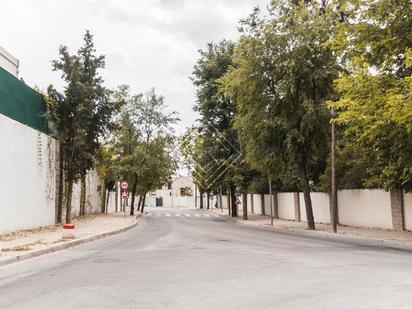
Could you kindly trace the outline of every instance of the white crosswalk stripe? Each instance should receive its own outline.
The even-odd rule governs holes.
[[[167,217],[187,217],[185,218],[194,217],[198,218],[205,217],[203,218],[217,217],[221,217],[217,214],[209,213],[178,213],[158,212],[146,212],[145,215],[148,216]]]

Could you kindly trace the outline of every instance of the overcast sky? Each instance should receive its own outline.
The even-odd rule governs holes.
[[[20,75],[30,86],[37,85],[44,88],[51,83],[61,86],[59,74],[51,71],[51,60],[56,59],[59,45],[67,45],[71,52],[75,52],[82,43],[82,36],[87,28],[94,34],[95,44],[99,53],[106,55],[106,68],[102,73],[108,86],[113,88],[120,84],[129,84],[134,92],[142,92],[154,87],[163,95],[171,109],[179,112],[182,120],[177,131],[182,132],[184,128],[191,125],[197,117],[192,108],[195,99],[193,86],[189,79],[195,62],[198,58],[198,50],[204,48],[209,41],[216,42],[224,38],[233,40],[238,37],[237,28],[239,19],[247,16],[255,6],[265,7],[269,0],[126,0],[122,1],[108,0],[24,0],[0,0],[0,45],[20,60]]]

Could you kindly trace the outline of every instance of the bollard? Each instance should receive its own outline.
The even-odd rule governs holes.
[[[65,239],[71,239],[75,238],[75,225],[71,224],[64,224],[63,227],[63,233],[62,238]]]

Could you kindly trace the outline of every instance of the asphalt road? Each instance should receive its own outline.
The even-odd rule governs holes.
[[[339,243],[269,231],[233,223],[197,210],[164,210],[148,210],[151,214],[141,218],[137,227],[127,232],[59,252],[6,266],[0,267],[0,308],[71,308],[294,308],[412,308],[412,253],[350,244]]]

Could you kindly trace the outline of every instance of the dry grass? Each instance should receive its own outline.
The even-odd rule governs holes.
[[[36,241],[31,243],[18,246],[9,248],[2,248],[2,252],[14,252],[29,251],[33,249],[33,246],[40,244],[42,244],[44,243],[40,240]]]

